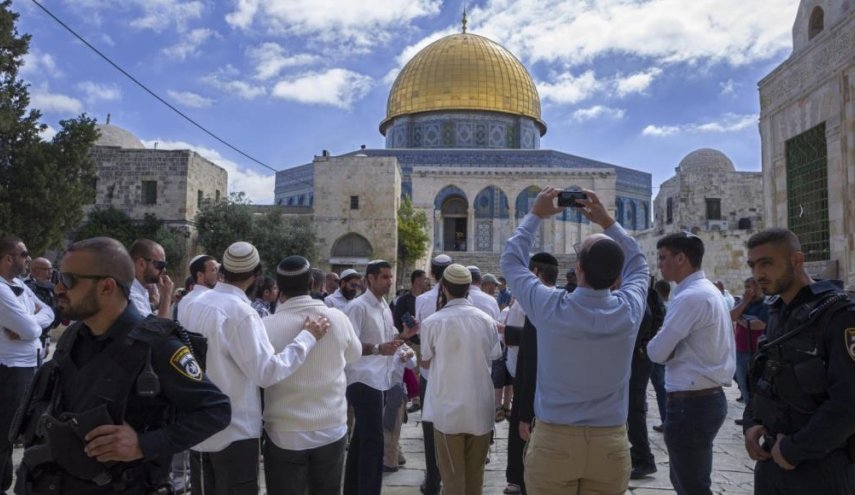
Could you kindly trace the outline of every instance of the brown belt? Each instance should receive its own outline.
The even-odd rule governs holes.
[[[667,395],[668,398],[688,398],[706,396],[713,395],[722,391],[722,386],[697,390],[682,391],[668,392]]]

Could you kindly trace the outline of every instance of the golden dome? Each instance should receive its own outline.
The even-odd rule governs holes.
[[[535,84],[527,70],[518,59],[502,46],[484,37],[468,33],[448,35],[430,44],[413,57],[400,72],[391,88],[388,100],[386,117],[379,127],[384,136],[386,128],[393,119],[400,116],[424,112],[468,110],[497,112],[534,118],[542,136],[546,130],[546,125],[541,119],[541,110],[539,97]]]

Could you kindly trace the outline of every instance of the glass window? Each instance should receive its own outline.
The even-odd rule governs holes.
[[[807,261],[824,261],[830,259],[828,203],[827,150],[825,122],[785,142],[786,168],[787,208],[788,228],[798,236]]]
[[[152,205],[157,204],[157,181],[146,181],[145,179],[142,183],[142,203],[146,205]]]

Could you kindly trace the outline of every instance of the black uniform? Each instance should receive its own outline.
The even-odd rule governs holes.
[[[764,425],[768,431],[764,446],[769,450],[778,434],[786,435],[780,445],[782,456],[796,468],[790,471],[781,469],[772,459],[758,462],[755,471],[755,494],[793,494],[820,493],[827,495],[855,493],[855,392],[855,302],[840,290],[839,282],[821,281],[804,287],[788,305],[778,298],[770,300],[769,322],[751,372],[751,404],[745,409],[745,430],[756,424]]]
[[[519,485],[523,495],[527,493],[524,481],[523,451],[525,443],[519,435],[519,423],[524,422],[532,424],[534,420],[534,399],[536,388],[537,356],[537,330],[526,315],[523,327],[505,326],[505,343],[510,346],[514,345],[518,346],[517,362],[513,384],[514,399],[512,403],[511,414],[509,420],[508,445],[508,464],[506,470],[506,478],[508,482]]]
[[[95,494],[146,494],[166,485],[171,455],[187,449],[226,427],[230,423],[231,411],[229,399],[204,375],[187,342],[181,340],[176,322],[154,317],[143,318],[131,304],[102,336],[93,336],[83,323],[79,322],[66,330],[59,342],[54,357],[39,370],[20,428],[26,447],[16,486],[16,493]],[[85,455],[83,437],[95,427],[105,424],[121,424],[127,422],[137,433],[143,459],[130,462],[99,462]]]

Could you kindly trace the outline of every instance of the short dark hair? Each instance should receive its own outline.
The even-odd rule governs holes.
[[[542,279],[547,285],[554,285],[557,283],[558,271],[558,261],[554,256],[548,253],[543,252],[537,253],[530,258],[528,267],[532,272],[536,267]]]
[[[268,276],[264,276],[258,283],[256,286],[255,298],[260,298],[263,296],[264,292],[268,290],[272,290],[276,282],[272,278]]]
[[[415,283],[416,279],[426,276],[426,272],[424,270],[418,269],[412,272],[410,276],[411,284],[411,285]]]
[[[124,295],[128,299],[131,286],[135,278],[134,263],[128,252],[120,241],[108,237],[97,237],[79,241],[72,244],[66,249],[66,253],[83,252],[96,253],[101,275],[107,276],[114,279],[120,287]]]
[[[666,248],[674,255],[682,253],[687,257],[691,266],[696,269],[701,268],[704,252],[704,244],[701,238],[692,233],[683,231],[666,235],[657,242],[656,249]]]
[[[460,298],[466,297],[470,288],[470,284],[453,284],[443,279],[441,283],[448,291],[451,297],[455,299]]]
[[[670,296],[671,288],[670,283],[664,280],[659,280],[654,283],[654,288],[657,293],[664,299],[668,298]]]
[[[222,265],[219,267],[222,271],[224,281],[231,284],[243,282],[250,279],[253,276],[260,276],[263,272],[263,268],[261,262],[252,270],[247,272],[237,273],[231,272]]]
[[[198,274],[205,271],[205,266],[208,261],[215,261],[214,257],[208,255],[204,255],[199,257],[190,264],[190,275],[195,283],[198,277]]]
[[[598,290],[606,289],[612,286],[619,277],[622,271],[624,262],[624,255],[622,249],[614,240],[607,238],[602,238],[595,241],[589,246],[580,250],[577,257],[584,274],[586,283],[593,289]]]
[[[786,245],[792,252],[801,251],[801,247],[800,242],[795,233],[785,228],[770,228],[756,233],[750,237],[746,243],[747,249],[752,249],[758,246],[771,243],[781,245]]]
[[[0,238],[0,256],[5,256],[10,254],[14,254],[17,250],[17,245],[22,242],[23,242],[20,238],[12,236],[5,236]]]
[[[502,276],[498,276],[497,279],[500,283],[506,283],[506,278]]]
[[[382,260],[374,260],[367,265],[365,274],[366,278],[370,275],[379,275],[383,268],[387,268],[391,270],[392,266],[388,261]]]
[[[443,264],[438,264],[433,261],[432,260],[430,270],[432,275],[437,282],[441,280],[445,270],[451,263]]]
[[[191,275],[189,275],[185,278],[184,285],[184,289],[188,291],[192,290],[196,283],[196,279]]]
[[[314,290],[319,291],[323,290],[323,286],[325,281],[325,275],[324,271],[318,268],[313,267],[311,270],[311,277],[313,282],[313,286]],[[281,287],[280,290],[281,293]]]
[[[293,255],[281,260],[277,267],[277,283],[280,293],[280,297],[290,298],[294,297],[307,295],[310,291],[310,282],[314,275],[314,268],[305,270],[309,263],[305,258],[297,255]],[[306,270],[300,273],[293,275],[283,275],[283,273],[302,271]]]
[[[138,239],[133,242],[128,251],[129,254],[132,260],[149,257],[158,247],[161,247],[159,243],[149,239]]]
[[[477,284],[481,282],[482,278],[482,274],[481,274],[480,270],[470,270],[470,272],[472,279],[472,284]]]

